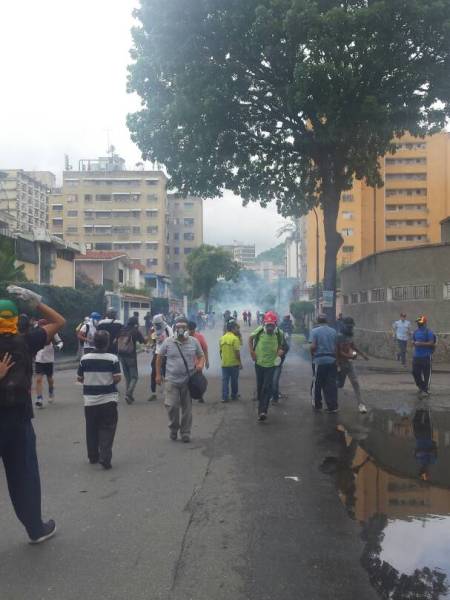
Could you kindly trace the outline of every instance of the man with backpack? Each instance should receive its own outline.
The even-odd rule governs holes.
[[[257,328],[249,338],[249,349],[252,359],[255,363],[256,380],[257,384],[258,416],[258,421],[266,421],[268,409],[273,390],[273,383],[275,368],[281,364],[282,357],[284,356],[283,343],[284,338],[283,334],[277,327],[277,317],[273,312],[269,311],[263,316],[263,325]]]
[[[123,327],[118,337],[118,353],[126,385],[126,392],[125,399],[128,405],[134,403],[134,392],[138,379],[138,372],[136,343],[146,344],[146,341],[139,330],[138,321],[134,316],[128,319],[127,327]]]
[[[77,332],[77,336],[79,340],[83,346],[83,353],[86,354],[91,353],[95,348],[94,341],[94,337],[98,325],[101,320],[101,315],[97,312],[93,311],[91,314],[87,322],[82,325]]]
[[[29,290],[15,286],[8,286],[8,293],[27,303],[32,309],[36,309],[48,323],[42,327],[36,327],[23,334],[18,333],[18,309],[15,302],[6,299],[0,300],[0,397],[0,456],[3,460],[11,500],[17,516],[24,526],[30,538],[30,543],[36,544],[44,541],[53,536],[56,530],[56,523],[51,519],[45,523],[42,519],[40,477],[36,449],[36,439],[32,424],[33,412],[31,393],[33,370],[32,362],[36,353],[47,345],[65,324],[65,318],[43,303],[39,295]]]
[[[432,356],[434,352],[437,340],[436,336],[432,330],[427,327],[427,319],[425,315],[420,315],[416,320],[417,327],[412,336],[413,346],[414,348],[412,370],[413,376],[418,389],[419,397],[423,394],[428,396],[430,386],[432,370]]]
[[[96,330],[99,331],[107,331],[109,334],[109,347],[107,348],[107,352],[113,354],[118,355],[118,347],[117,349],[119,335],[123,327],[123,323],[119,320],[117,320],[117,311],[113,308],[108,308],[105,319],[101,320],[98,324]]]

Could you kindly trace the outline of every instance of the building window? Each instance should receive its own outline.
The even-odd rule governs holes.
[[[53,218],[52,220],[52,224],[55,226],[62,226],[63,224],[63,219],[61,218]]]
[[[363,291],[359,293],[360,297],[360,303],[367,303],[368,301],[368,293],[367,291]]]
[[[158,217],[158,210],[156,209],[152,209],[154,210],[146,210],[146,215],[149,219],[150,218],[154,219]]]
[[[180,234],[177,232],[175,232],[174,235],[174,241],[178,241],[180,238]]]
[[[77,217],[78,215],[78,211],[76,210],[68,210],[67,215],[69,217]]]
[[[349,193],[343,193],[342,196],[342,201],[347,203],[349,202],[353,202],[354,199],[353,194]]]
[[[174,249],[174,253],[175,255],[179,255],[180,253],[180,249],[179,247],[175,247]]]
[[[70,203],[77,203],[78,201],[78,195],[76,194],[67,194],[66,197],[67,202]]]
[[[346,246],[344,245],[342,249],[343,253],[353,253],[354,251],[354,246]]]
[[[427,196],[427,188],[399,188],[397,189],[386,189],[386,197],[399,196]]]
[[[426,157],[421,157],[417,158],[386,158],[386,165],[403,165],[422,164],[426,164],[427,160]]]
[[[356,292],[352,293],[351,294],[351,303],[353,304],[357,304],[358,302],[358,293],[354,293]]]
[[[353,213],[349,211],[343,211],[342,215],[344,220],[353,220]]]
[[[384,302],[386,299],[386,289],[384,288],[375,288],[371,290],[371,302]]]
[[[187,227],[193,227],[194,225],[194,219],[192,218],[184,218],[184,226]]]
[[[119,283],[124,283],[124,273],[123,269],[118,269],[118,273]]]
[[[147,197],[147,201],[150,203],[156,203],[158,202],[158,198],[157,194],[148,194]]]
[[[158,264],[158,259],[156,258],[149,258],[151,259],[147,259],[146,264],[149,267],[153,266],[157,266]]]
[[[52,205],[52,210],[55,212],[62,212],[63,210],[63,205],[61,204],[56,204]]]
[[[98,250],[112,251],[112,243],[96,243],[95,245],[95,249]]]
[[[343,303],[344,305],[348,305],[349,303],[349,299],[348,295],[343,295]]]
[[[386,181],[393,180],[419,180],[424,181],[428,178],[426,173],[386,173],[385,177]]]
[[[135,234],[140,234],[141,232],[141,228],[138,226],[133,226],[132,229],[132,233]]]
[[[104,201],[110,201],[112,200],[112,196],[109,194],[96,194],[95,199],[97,201],[103,202]]]
[[[189,255],[191,252],[192,254],[193,248],[187,247],[185,248],[184,249],[184,253],[185,255]]]
[[[157,186],[158,184],[158,180],[146,180],[146,184],[149,186]]]
[[[74,187],[78,186],[79,182],[79,180],[77,179],[73,179],[69,180],[67,178],[64,182],[64,184],[68,187]]]
[[[398,286],[392,288],[392,299],[398,301],[415,300],[430,299],[435,297],[435,286],[431,284],[426,284],[424,285],[418,285]]]
[[[396,144],[397,150],[421,150],[426,149],[426,142],[400,142]]]
[[[354,231],[352,228],[345,228],[341,230],[342,235],[345,237],[349,237],[353,235]]]
[[[67,226],[66,232],[69,234],[77,233],[78,231],[78,227],[74,226],[69,226],[68,228]]]
[[[87,203],[89,203],[93,201],[93,196],[90,194],[85,194],[84,197],[84,201]]]
[[[386,235],[386,241],[389,242],[401,242],[408,241],[427,242],[428,240],[427,236],[418,234],[419,235]]]
[[[188,210],[192,210],[194,207],[194,203],[192,202],[185,202],[184,204],[184,208]]]
[[[185,241],[194,241],[195,237],[194,233],[193,233],[187,232],[189,233],[184,233],[183,237]]]
[[[443,295],[444,299],[450,300],[450,282],[445,282],[443,288]]]
[[[157,234],[158,232],[158,226],[148,226],[146,229],[147,233],[152,234]]]
[[[173,263],[173,267],[175,271],[179,271],[180,269],[180,264],[178,263]]]

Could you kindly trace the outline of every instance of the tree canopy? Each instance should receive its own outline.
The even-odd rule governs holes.
[[[128,116],[128,127],[144,158],[164,163],[177,190],[205,197],[220,195],[226,187],[247,201],[258,201],[264,206],[274,199],[282,215],[299,216],[318,204],[323,208],[326,243],[325,268],[325,289],[335,289],[336,257],[343,240],[336,229],[341,191],[351,188],[354,178],[364,179],[371,185],[381,185],[379,157],[394,149],[393,140],[407,131],[417,136],[443,129],[449,112],[450,82],[450,2],[440,0],[183,0],[141,0],[141,8],[135,13],[141,24],[133,30],[134,44],[128,90],[137,92],[142,100],[142,110]]]
[[[256,261],[258,263],[267,261],[279,265],[284,265],[285,261],[285,246],[284,242],[274,247],[262,252],[256,256]]]
[[[228,281],[232,279],[237,279],[240,271],[240,265],[232,258],[231,254],[221,248],[203,244],[194,250],[188,257],[186,264],[186,268],[191,282],[193,299],[203,296],[205,300],[206,310],[208,310],[209,299],[211,291],[216,284],[219,278],[223,278]]]
[[[5,239],[0,240],[0,282],[26,282],[27,278],[24,274],[24,265],[16,266],[16,262],[14,248],[14,242],[11,240],[5,238]]]

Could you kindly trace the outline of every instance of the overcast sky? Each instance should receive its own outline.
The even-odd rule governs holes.
[[[126,114],[139,107],[138,98],[126,94],[126,71],[131,43],[132,9],[138,5],[138,0],[20,0],[15,1],[0,1],[1,100],[0,105],[0,168],[16,168],[50,170],[60,176],[64,163],[64,154],[68,154],[75,169],[80,158],[93,158],[106,153],[108,139],[126,160],[128,169],[140,161],[140,153],[131,141],[125,123]],[[250,243],[256,242],[258,252],[279,243],[275,232],[283,222],[274,208],[262,210],[257,204],[244,209],[239,199],[227,193],[224,199],[209,200],[205,204],[205,241],[212,243],[230,243],[234,240]]]

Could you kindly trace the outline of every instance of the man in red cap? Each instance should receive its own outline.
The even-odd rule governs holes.
[[[437,340],[436,336],[432,330],[428,328],[426,315],[420,315],[416,320],[417,328],[414,332],[412,337],[414,350],[412,370],[414,379],[418,390],[419,396],[423,395],[428,396],[430,387],[432,370],[432,358],[435,348]]]
[[[36,449],[36,438],[31,421],[33,414],[31,391],[33,370],[32,365],[33,356],[53,339],[54,335],[65,325],[65,318],[43,303],[39,295],[29,290],[15,286],[8,286],[8,293],[18,298],[40,313],[47,321],[47,325],[35,328],[24,334],[18,333],[18,310],[16,304],[10,300],[0,300],[0,412],[0,456],[3,461],[11,500],[17,516],[27,531],[31,543],[40,543],[54,536],[56,525],[52,519],[46,522],[42,521],[40,479]]]
[[[267,418],[268,407],[272,396],[272,389],[275,367],[279,365],[284,354],[283,347],[284,335],[277,327],[277,316],[271,310],[263,316],[263,325],[257,328],[249,338],[249,348],[252,359],[255,363],[256,378],[257,384],[258,416],[258,421],[265,421]]]

